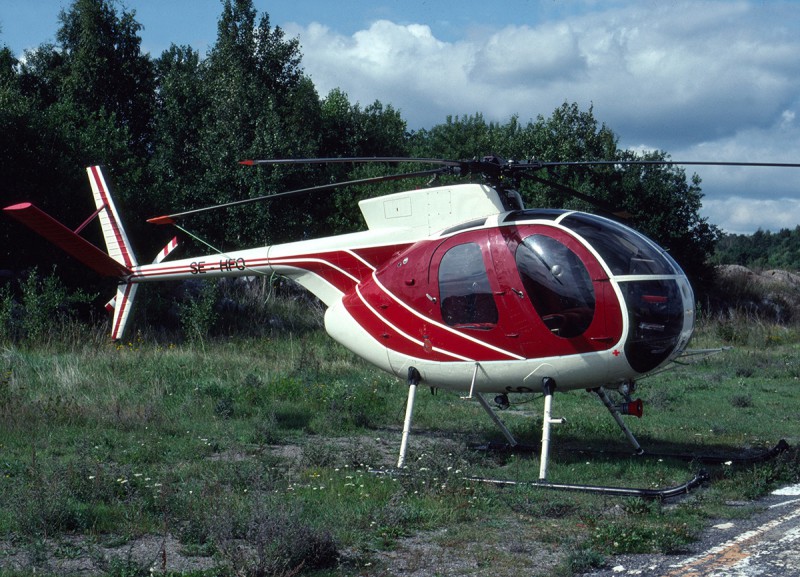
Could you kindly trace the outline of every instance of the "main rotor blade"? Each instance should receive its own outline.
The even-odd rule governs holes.
[[[446,167],[427,170],[353,180],[299,189],[268,195],[205,207],[148,219],[147,222],[160,225],[167,224],[174,224],[176,219],[208,211],[242,205],[271,199],[327,190],[332,190],[337,188],[365,184],[370,184],[440,174],[447,172]]]
[[[402,157],[335,157],[331,158],[314,158],[292,159],[275,159],[243,160],[238,163],[248,166],[263,165],[309,164],[340,163],[377,163],[381,162],[398,163],[402,162],[413,163],[426,163],[443,165],[448,166],[460,166],[462,162],[444,159],[428,158]]]
[[[578,161],[506,161],[497,157],[459,161],[447,159],[412,157],[348,157],[288,159],[274,159],[244,160],[239,163],[250,166],[258,165],[345,163],[400,162],[437,164],[452,167],[459,167],[465,172],[475,172],[480,169],[491,168],[506,168],[512,170],[537,170],[550,167],[567,166],[659,165],[720,166],[765,167],[779,167],[800,168],[800,163],[785,163],[730,161],[687,161],[666,159],[662,160],[600,160]]]
[[[526,178],[546,185],[561,191],[590,204],[594,206],[607,214],[624,219],[629,219],[632,215],[625,211],[620,211],[604,200],[587,195],[572,188],[550,180],[524,173],[521,175]]]
[[[593,166],[636,165],[665,165],[710,166],[730,166],[753,167],[777,167],[800,168],[800,163],[784,163],[750,162],[708,161],[653,160],[612,160],[608,161],[565,161],[543,162],[534,162],[529,165],[531,169],[561,166]],[[521,168],[526,168],[526,163],[521,163],[515,166]]]

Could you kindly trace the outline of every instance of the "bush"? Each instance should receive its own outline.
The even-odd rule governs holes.
[[[244,536],[249,547],[243,548],[240,539],[226,539],[221,548],[222,552],[230,561],[235,573],[259,576],[284,575],[294,575],[301,571],[324,569],[334,567],[338,563],[339,553],[333,538],[329,532],[312,527],[304,521],[300,510],[290,510],[273,503],[260,503],[252,513]]]
[[[218,292],[217,283],[213,281],[208,281],[187,286],[187,296],[180,305],[180,321],[185,336],[190,343],[202,343],[203,339],[208,335],[218,317],[214,309]]]
[[[54,269],[47,277],[41,277],[35,267],[18,284],[18,293],[17,297],[9,284],[0,289],[0,342],[11,343],[23,342],[29,344],[37,345],[68,340],[71,333],[85,329],[77,319],[77,307],[91,303],[95,297],[81,290],[70,291],[62,284]]]

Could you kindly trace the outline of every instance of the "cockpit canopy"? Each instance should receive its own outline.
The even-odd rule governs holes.
[[[569,229],[587,241],[599,254],[614,276],[643,275],[670,275],[683,274],[680,268],[668,254],[646,238],[631,229],[606,218],[598,217],[590,214],[551,209],[533,209],[511,212],[504,218],[503,224],[517,221],[538,219],[551,220]]]
[[[690,285],[678,264],[660,247],[642,235],[625,226],[608,219],[584,213],[545,209],[510,212],[503,220],[503,224],[534,220],[549,220],[568,229],[595,251],[617,285],[627,309],[629,330],[625,345],[626,356],[632,368],[641,373],[649,372],[680,351],[687,343],[692,330],[694,301]],[[521,278],[538,314],[554,334],[566,338],[580,336],[591,323],[595,305],[592,281],[581,260],[564,245],[546,235],[533,235],[526,238],[517,250],[516,259]]]

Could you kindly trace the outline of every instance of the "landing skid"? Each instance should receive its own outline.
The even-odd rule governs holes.
[[[508,443],[491,443],[481,448],[510,453],[532,454],[540,451],[540,477],[538,481],[524,482],[473,477],[466,480],[505,486],[529,486],[549,489],[651,499],[666,499],[685,494],[710,479],[708,472],[701,471],[686,483],[673,487],[658,489],[646,489],[589,485],[554,483],[546,481],[547,466],[550,444],[550,424],[563,423],[564,419],[553,419],[551,415],[553,394],[557,388],[554,379],[546,378],[541,383],[545,395],[542,440],[540,445],[520,444],[512,435],[489,404],[480,395],[478,399],[493,421],[499,425]],[[581,454],[598,454],[643,458],[661,458],[678,459],[709,464],[749,464],[761,462],[774,458],[789,448],[788,442],[781,440],[774,448],[756,455],[728,456],[645,452],[633,434],[621,418],[619,406],[614,405],[603,388],[600,387],[592,390],[600,399],[613,417],[633,448],[633,452],[595,452],[580,450]],[[641,401],[632,401],[625,392],[628,403],[621,407],[623,413],[641,415]],[[506,401],[502,406],[508,406]]]
[[[479,448],[519,453],[532,453],[540,449],[540,467],[539,480],[528,482],[469,477],[464,480],[507,486],[530,486],[550,489],[652,499],[665,499],[684,494],[708,480],[710,476],[704,471],[699,472],[695,477],[682,485],[660,489],[646,489],[576,484],[550,483],[546,479],[550,442],[550,429],[552,424],[565,423],[564,419],[551,417],[553,397],[558,384],[552,378],[546,377],[542,380],[542,387],[545,397],[541,443],[538,447],[518,443],[512,434],[482,395],[474,390],[474,376],[469,398],[476,398],[498,427],[508,443],[491,443]],[[776,447],[759,455],[738,457],[701,456],[659,453],[646,453],[621,418],[620,409],[612,403],[603,388],[592,389],[607,408],[630,442],[634,450],[633,456],[642,457],[675,458],[714,464],[731,463],[755,463],[773,458],[789,448],[785,440],[781,440]],[[411,426],[416,389],[421,380],[421,375],[414,366],[408,369],[408,383],[409,387],[403,431],[397,469],[401,470],[404,466]],[[629,403],[621,407],[624,413],[641,415],[641,401],[632,402],[628,399]],[[506,395],[499,395],[500,407],[508,407]],[[610,456],[615,453],[601,452]]]
[[[503,486],[525,486],[564,491],[590,493],[624,497],[636,497],[644,499],[657,499],[662,500],[686,494],[692,489],[699,486],[710,478],[707,472],[701,470],[694,478],[684,484],[673,487],[660,489],[646,489],[603,486],[573,484],[553,483],[541,480],[528,482],[490,479],[477,477],[468,477],[464,479],[473,482],[478,482]]]

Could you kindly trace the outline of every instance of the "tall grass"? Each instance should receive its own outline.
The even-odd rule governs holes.
[[[780,482],[800,481],[800,458],[796,449],[764,465],[710,467],[714,482],[674,504],[551,492],[524,486],[504,489],[465,481],[467,475],[521,480],[537,478],[536,457],[485,454],[467,449],[467,442],[501,438],[478,406],[454,394],[418,395],[408,470],[401,474],[374,475],[373,469],[390,468],[396,460],[406,395],[405,384],[368,366],[328,338],[320,328],[321,309],[293,294],[278,298],[266,289],[217,286],[217,300],[229,290],[245,292],[246,318],[260,322],[255,334],[230,336],[243,317],[220,318],[201,341],[176,333],[143,330],[124,343],[108,343],[99,328],[65,322],[56,337],[5,339],[0,356],[0,547],[0,570],[18,567],[25,573],[58,573],[65,550],[79,549],[96,570],[112,574],[149,574],[151,568],[167,570],[174,555],[201,561],[216,575],[392,573],[391,560],[416,542],[421,549],[404,563],[436,574],[464,566],[491,566],[496,575],[532,574],[567,575],[603,563],[615,554],[648,551],[676,552],[686,547],[709,519],[742,514],[728,502],[756,498]],[[737,342],[734,349],[641,381],[639,393],[646,403],[646,418],[629,423],[648,450],[727,453],[763,450],[784,436],[795,447],[800,441],[800,370],[797,329],[741,318],[704,318],[693,346],[712,347]],[[568,424],[555,427],[551,481],[649,487],[685,482],[701,466],[670,459],[634,459],[609,452],[631,452],[601,403],[583,392],[556,395],[555,410]],[[537,443],[541,429],[541,400],[519,395],[501,416],[521,440]],[[150,535],[179,543],[178,550],[157,550],[147,562],[123,554]],[[743,336],[738,342],[726,336],[732,321]],[[547,570],[535,567],[543,552],[550,551]],[[112,562],[103,551],[120,551]]]

